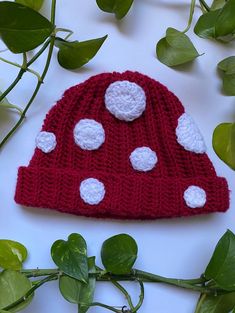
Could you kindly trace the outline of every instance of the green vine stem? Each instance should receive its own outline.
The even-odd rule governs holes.
[[[119,283],[116,281],[112,281],[112,284],[122,292],[125,297],[127,301],[129,306],[130,306],[131,312],[134,312],[132,313],[136,312],[135,309],[134,304],[133,306],[132,300],[129,294],[125,288]]]
[[[194,13],[195,6],[196,4],[196,0],[191,0],[190,11],[190,13],[187,28],[186,26],[185,30],[182,32],[185,33],[189,30],[191,26]]]
[[[211,11],[210,10],[210,8],[204,0],[199,0],[200,4],[204,7],[207,12]]]
[[[24,66],[25,64],[25,58],[23,61],[23,65],[22,63],[21,68],[17,76],[10,86],[2,93],[1,92],[0,98],[0,102],[5,98],[18,83],[21,79],[23,75],[26,71],[26,67],[27,68],[37,60],[46,49],[49,46],[51,39],[48,39],[44,44],[42,47],[27,64],[28,65]]]
[[[133,313],[138,312],[138,311],[142,305],[144,300],[144,294],[145,296],[144,289],[144,285],[142,281],[138,281],[140,285],[140,292],[139,301],[135,307],[133,311]]]
[[[102,307],[113,312],[118,313],[122,313],[122,310],[114,309],[116,308],[111,306],[98,302],[93,302],[93,303],[88,305],[91,306],[89,307],[96,306]]]
[[[205,286],[206,280],[204,277],[202,277],[195,279],[182,279],[168,278],[158,275],[136,269],[133,269],[131,273],[126,275],[114,275],[109,273],[105,273],[102,271],[98,271],[95,273],[89,273],[90,278],[95,276],[97,281],[136,281],[158,283],[163,283],[181,288],[195,291],[207,294],[215,294],[215,289],[209,286]],[[28,278],[33,277],[41,277],[50,275],[55,274],[59,275],[60,273],[58,269],[31,269],[27,270],[22,270],[21,273],[25,274]]]
[[[206,294],[204,294],[200,297],[200,301],[199,299],[195,312],[195,313],[199,313],[202,305],[206,297]]]
[[[41,76],[31,97],[23,111],[20,117],[20,118],[14,126],[9,132],[3,139],[0,143],[0,150],[8,140],[14,133],[16,131],[23,121],[25,117],[27,112],[38,93],[39,90],[48,71],[50,64],[54,47],[55,43],[55,33],[50,36],[50,41],[45,43],[41,50],[31,59],[31,61],[25,64],[25,57],[26,55],[24,53],[24,60],[22,66],[22,67],[15,80],[8,88],[0,97],[0,101],[5,98],[8,93],[15,87],[22,77],[23,75],[27,70],[28,66],[30,66],[44,51],[47,47],[49,44],[49,49],[45,66]],[[56,1],[57,0],[52,0],[51,11],[51,22],[55,27]]]

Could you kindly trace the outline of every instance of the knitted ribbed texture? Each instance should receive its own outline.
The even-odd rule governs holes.
[[[35,153],[28,167],[21,167],[19,171],[15,199],[17,203],[28,206],[49,208],[78,215],[130,219],[149,219],[184,216],[227,210],[229,206],[229,194],[226,179],[217,177],[211,162],[206,154],[187,151],[177,140],[176,130],[180,116],[184,113],[184,108],[176,96],[160,83],[140,73],[128,71],[124,73],[106,73],[92,77],[83,83],[67,90],[60,101],[47,114],[42,130],[54,134],[56,138],[56,147],[47,154],[37,147]],[[117,81],[125,81],[134,82],[144,90],[146,98],[146,108],[140,116],[131,121],[126,121],[119,119],[106,108],[105,101],[105,93],[110,84]],[[102,137],[96,148],[92,150],[83,149],[75,142],[74,133],[75,127],[81,119],[91,119],[101,124],[105,133],[105,141]],[[153,162],[153,169],[145,171],[138,171],[131,165],[130,156],[137,147],[147,147],[156,153],[158,159]],[[82,182],[89,178],[94,178],[103,183],[105,190],[98,204],[88,204],[81,196],[79,188]],[[206,201],[203,206],[195,208],[189,207],[184,198],[184,192],[190,186],[198,186],[206,192]]]

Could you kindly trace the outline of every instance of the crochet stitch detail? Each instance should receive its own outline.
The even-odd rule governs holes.
[[[184,193],[184,199],[188,207],[193,208],[200,208],[204,206],[206,202],[206,192],[201,188],[197,186],[191,185],[193,186],[188,187]]]
[[[135,83],[127,81],[117,81],[109,85],[106,91],[105,96],[105,104],[107,109],[117,118],[124,121],[132,121],[137,118],[141,116],[144,111],[146,107],[146,98],[144,90],[140,86]]]
[[[131,153],[130,158],[131,163],[134,169],[138,171],[144,171],[144,172],[152,170],[155,166],[158,160],[157,157],[156,153],[148,147],[140,147],[138,148],[137,148]]]
[[[88,204],[93,205],[100,203],[103,199],[105,194],[105,188],[103,183],[98,180],[94,178],[90,178],[83,180],[80,185],[80,195],[84,202]]]
[[[206,146],[202,135],[198,127],[191,116],[187,113],[183,113],[178,120],[178,125],[176,129],[176,134],[178,143],[182,146],[188,151],[194,152],[197,153],[205,153],[206,151]]]
[[[97,149],[104,143],[105,139],[105,132],[102,125],[94,120],[92,119],[81,119],[76,125],[74,129],[74,138],[76,143],[81,149],[86,150],[95,150]]]
[[[49,153],[55,149],[57,143],[56,141],[56,137],[53,132],[41,131],[37,136],[35,140],[36,143],[36,147],[45,153]]]

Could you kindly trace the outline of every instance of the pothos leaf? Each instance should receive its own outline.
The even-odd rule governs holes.
[[[220,9],[217,10],[208,12],[200,16],[194,28],[194,31],[199,37],[204,38],[215,38],[215,24],[218,16],[221,11]]]
[[[127,14],[130,9],[132,5],[134,0],[96,0],[97,4],[101,10],[105,11],[103,12],[114,13],[116,18],[120,20],[121,19]]]
[[[59,38],[56,39],[56,45],[59,49],[58,56],[57,56],[59,64],[64,68],[69,69],[77,69],[81,67],[87,63],[95,56],[106,39],[107,35],[106,36],[99,38],[81,42],[76,41],[70,42],[63,40]]]
[[[183,64],[192,61],[199,56],[199,54],[192,43],[188,36],[181,32],[173,28],[168,28],[166,32],[166,37],[162,38],[157,44],[156,49],[156,53],[159,60],[166,65],[171,67]]]
[[[235,96],[235,74],[227,75],[225,74],[223,77],[223,89],[225,94],[229,96]]]
[[[6,1],[2,1],[0,4],[0,36],[8,48],[14,53],[20,53],[29,51],[35,48],[44,42],[46,38],[50,36],[54,28],[51,22],[43,16],[34,10],[21,4],[13,2]]]
[[[27,257],[27,251],[25,247],[21,244],[17,242],[9,240],[0,240],[0,267],[6,269],[20,270],[22,268],[22,264],[25,260]]]
[[[218,68],[218,69],[222,70],[225,74],[229,75],[230,74],[235,74],[235,56],[231,56],[227,58],[226,58],[220,62],[219,62],[217,66]]]
[[[206,269],[205,273],[205,277],[209,280],[213,280],[217,285],[225,290],[231,291],[235,291],[235,257],[234,259],[235,253],[235,236],[232,232],[228,230],[222,237],[217,244],[211,259]],[[234,125],[234,135],[235,133],[235,123]]]
[[[81,281],[87,283],[88,279],[88,272],[87,251],[87,247],[86,243],[84,239],[81,235],[73,233],[69,236],[67,241],[62,240],[58,240],[52,245],[51,250],[52,259],[59,268],[62,271],[69,276]]]
[[[106,270],[114,274],[126,274],[130,272],[135,262],[137,257],[138,249],[137,245],[134,239],[130,236],[126,234],[119,234],[108,239],[104,242],[102,246],[101,253],[102,262]]]
[[[224,295],[214,296],[207,295],[205,294],[200,296],[199,300],[198,301],[198,306],[196,312],[199,313],[229,313],[234,308],[235,304],[235,293],[233,292],[234,293],[229,293]]]
[[[218,157],[234,170],[235,170],[235,123],[222,123],[215,128],[213,135],[213,147]],[[229,237],[229,235],[227,235],[226,240],[228,240],[227,237],[231,238],[231,248],[232,248],[234,244],[234,254],[235,252],[235,244],[234,242],[235,240],[231,233]],[[235,272],[234,274],[234,283],[235,281]],[[234,263],[234,267],[235,269],[235,265]],[[231,275],[230,278],[232,277]]]
[[[59,281],[59,285],[60,291],[64,298],[68,301],[72,303],[78,304],[79,312],[80,313],[86,313],[89,308],[89,304],[92,303],[94,295],[96,278],[95,277],[90,277],[87,285],[75,279],[68,276],[61,276]],[[94,273],[96,272],[95,263],[95,257],[88,258],[89,273]]]
[[[79,313],[85,313],[87,312],[89,308],[89,303],[90,305],[93,301],[95,289],[96,280],[95,275],[94,277],[90,277],[87,285],[82,284],[80,291],[80,301],[78,305],[79,309]],[[89,273],[94,273],[96,272],[95,261],[95,257],[90,257],[88,260]]]
[[[31,8],[37,11],[39,11],[41,8],[44,2],[44,0],[15,0],[15,2],[22,4]]]
[[[234,19],[235,13],[235,0],[228,0],[221,11],[217,19],[215,26],[215,33],[216,37],[220,37],[225,36],[231,34],[235,32],[235,17]]]
[[[30,280],[25,276],[19,272],[14,271],[10,270],[4,270],[0,275],[0,309],[4,309],[5,308],[9,305],[13,303],[21,298],[30,290],[32,286]],[[23,302],[10,310],[10,312],[17,312],[22,310],[31,302],[33,295],[33,294]]]

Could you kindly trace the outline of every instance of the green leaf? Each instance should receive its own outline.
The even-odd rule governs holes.
[[[90,61],[97,53],[106,39],[108,35],[104,36],[104,37],[86,41],[80,42],[76,41],[70,42],[63,40],[59,38],[56,39],[56,45],[59,49],[58,56],[58,61],[61,66],[66,69],[77,69],[81,67]]]
[[[235,56],[231,56],[219,62],[217,66],[219,70],[221,70],[223,73],[223,89],[226,95],[233,96],[235,96]]]
[[[214,0],[211,6],[211,10],[215,10],[223,8],[224,4],[225,6],[226,0]]]
[[[227,74],[235,74],[235,56],[231,56],[227,58],[226,58],[220,62],[218,63],[217,68],[221,70]]]
[[[183,33],[173,28],[168,28],[166,32],[166,37],[162,38],[157,44],[156,49],[157,56],[159,61],[170,67],[180,65],[192,61],[199,56],[197,51],[189,38]]]
[[[219,158],[225,162],[228,166],[235,170],[235,123],[222,123],[215,128],[213,135],[213,147],[215,151]],[[235,254],[234,257],[235,259]]]
[[[229,313],[234,308],[235,302],[235,293],[233,292],[234,293],[230,293],[218,296],[214,296],[204,295],[199,297],[198,303],[199,309],[195,312],[200,313]]]
[[[26,6],[31,8],[36,11],[39,11],[41,8],[44,2],[44,0],[15,0],[16,3],[19,3]]]
[[[6,97],[1,101],[0,102],[0,109],[1,107],[9,109],[13,109],[17,110],[20,114],[21,116],[23,112],[21,108],[17,106],[10,103]],[[1,97],[2,93],[0,90],[0,95]]]
[[[235,0],[228,0],[221,11],[217,19],[215,26],[215,33],[216,37],[220,37],[225,36],[231,34],[233,34],[235,30],[235,17],[234,19],[235,13]]]
[[[204,38],[215,38],[215,24],[218,16],[221,11],[222,10],[214,10],[216,11],[211,11],[201,15],[196,24],[194,28],[194,31],[199,37]]]
[[[88,284],[81,283],[81,282],[75,279],[68,276],[61,276],[59,281],[59,285],[60,291],[64,298],[69,302],[78,304],[79,309],[79,313],[86,313],[89,308],[89,304],[92,303],[94,295],[95,286],[95,282],[96,282],[95,276],[89,278]],[[88,258],[89,273],[94,273],[96,272],[95,263],[95,257]]]
[[[30,280],[25,276],[19,272],[14,271],[10,270],[4,270],[0,275],[0,309],[3,309],[21,298],[30,290],[32,286]],[[29,298],[22,303],[10,310],[10,312],[17,312],[23,310],[31,301],[33,296],[32,294]]]
[[[0,267],[5,269],[20,270],[22,267],[22,263],[24,262],[27,257],[27,249],[21,244],[17,242],[9,240],[0,240]]]
[[[120,20],[121,19],[127,14],[130,9],[132,5],[134,0],[96,0],[97,4],[102,11],[110,13],[114,13],[116,18]]]
[[[67,241],[62,240],[58,240],[52,245],[51,250],[52,259],[59,268],[62,271],[69,276],[86,283],[88,280],[88,273],[87,250],[87,246],[85,241],[81,235],[73,233],[69,236]]]
[[[231,291],[235,291],[235,236],[229,229],[222,237],[219,241],[215,249],[211,259],[206,269],[205,274],[206,279],[215,281],[217,285],[225,290]],[[235,131],[235,126],[234,129]]]
[[[79,298],[81,286],[82,283],[76,279],[69,277],[71,276],[63,275],[65,276],[60,276],[59,281],[59,288],[62,295],[67,301],[73,303],[77,304],[79,302]]]
[[[90,305],[93,301],[95,288],[96,280],[95,275],[94,277],[90,277],[87,285],[82,284],[80,291],[79,304],[78,302],[79,313],[85,313],[87,312],[89,308],[89,303]],[[95,257],[91,257],[88,259],[89,273],[96,273],[95,261]]]
[[[101,253],[102,262],[106,270],[114,274],[126,274],[130,272],[135,262],[137,257],[138,249],[137,245],[134,239],[130,236],[126,234],[119,234],[108,239],[103,243]]]
[[[233,75],[224,75],[223,80],[223,89],[226,95],[231,96],[235,96],[235,74],[231,74]]]
[[[0,4],[0,36],[8,48],[14,53],[20,53],[29,51],[35,48],[44,42],[46,38],[50,36],[54,28],[54,26],[47,19],[37,12],[30,8],[15,2],[2,1]]]

